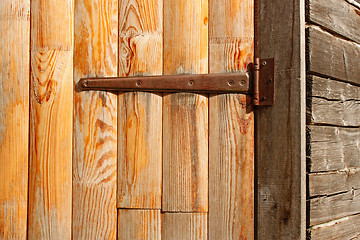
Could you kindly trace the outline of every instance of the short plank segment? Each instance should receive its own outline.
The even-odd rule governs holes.
[[[344,171],[320,173],[315,173],[309,174],[308,178],[309,190],[309,197],[317,196],[322,195],[332,195],[338,193],[350,191],[353,189],[360,189],[360,169],[349,169],[351,170]]]
[[[73,87],[73,1],[65,1],[53,0],[49,1],[35,0],[31,2],[31,60],[30,113],[30,144],[29,189],[28,239],[71,239],[71,234],[72,171]]]
[[[349,82],[351,83],[360,84],[360,70],[359,66],[360,58],[360,45],[356,43],[339,38],[324,31],[317,27],[308,27],[307,32],[308,49],[307,56],[309,74],[315,73]]]
[[[307,127],[308,148],[307,146],[308,168],[308,172],[321,172],[326,171],[341,170],[355,167],[360,168],[360,150],[358,144],[360,137],[360,128],[354,128],[333,127],[325,126],[315,126],[311,125]]]
[[[164,212],[207,212],[208,208],[208,100],[206,96],[192,93],[175,93],[164,95],[163,102],[163,191],[162,206]],[[164,74],[186,74],[207,73],[207,66],[208,58],[207,51],[208,47],[207,20],[207,0],[166,0],[164,4]],[[185,237],[187,232],[183,232]]]
[[[328,222],[332,220],[338,219],[344,217],[360,213],[360,194],[359,190],[352,190],[345,193],[339,194],[338,195],[321,197],[308,200],[309,202],[310,222],[310,226],[312,226]]]
[[[310,22],[320,25],[330,30],[359,43],[360,43],[360,10],[354,6],[343,0],[308,0],[308,18]]]
[[[251,106],[251,98],[244,95],[230,94],[212,95],[209,101],[209,147],[209,239],[254,239],[254,121],[253,110]],[[209,67],[211,73],[239,71],[245,71],[253,60],[254,54],[254,0],[243,1],[239,0],[209,0],[209,7],[209,39],[210,45],[209,54],[210,58]]]
[[[122,209],[118,209],[118,240],[161,240],[161,214],[160,210],[144,210]]]
[[[74,141],[73,164],[73,210],[72,227],[74,239],[115,239],[117,230],[116,187],[117,141],[117,97],[113,93],[98,91],[92,92],[74,92]],[[99,76],[112,77],[117,76],[118,28],[118,0],[101,1],[75,0],[75,17],[74,84],[78,82],[81,77],[92,77]]]
[[[360,126],[360,87],[346,83],[314,76],[309,76],[307,82],[308,91],[307,94],[307,122],[309,123],[326,124],[342,126],[353,126],[357,127]]]
[[[1,2],[0,13],[0,123],[0,239],[25,239],[27,230],[28,176],[29,102],[29,60],[30,0],[6,0]]]
[[[275,72],[276,86],[275,97],[276,101],[275,106],[260,108],[256,111],[256,164],[258,184],[257,227],[257,239],[306,239],[306,145],[305,96],[306,90],[305,85],[306,81],[305,60],[305,1],[301,0],[290,1],[278,0],[262,0],[257,2],[256,14],[257,24],[257,56],[261,58],[275,58]],[[328,46],[324,42],[322,46]]]
[[[207,222],[208,214],[206,213],[164,213],[162,216],[163,225],[162,226],[162,239],[169,240],[208,240],[208,235]]]
[[[356,239],[360,238],[360,230],[359,225],[360,219],[360,215],[355,215],[347,217],[328,223],[310,228],[308,231],[309,238],[312,240],[335,239],[347,240],[350,239]]]
[[[162,154],[162,96],[157,94],[140,92],[119,93],[118,103],[118,183],[117,206],[121,208],[134,208],[161,209]],[[120,31],[119,46],[120,51],[119,58],[119,76],[147,75],[162,75],[162,0],[139,1],[129,0],[119,0],[119,27]]]

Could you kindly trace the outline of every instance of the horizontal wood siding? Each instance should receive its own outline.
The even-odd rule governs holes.
[[[360,237],[359,215],[360,211],[360,89],[360,8],[357,2],[348,0],[307,0],[307,7],[307,105],[307,153],[308,189],[307,193],[308,203],[308,238],[313,239],[351,239]]]
[[[309,235],[311,240],[337,239],[342,239],[346,240],[351,239],[356,239],[360,238],[360,228],[358,227],[360,220],[360,214],[351,216],[336,220],[329,223],[317,226],[308,230]]]

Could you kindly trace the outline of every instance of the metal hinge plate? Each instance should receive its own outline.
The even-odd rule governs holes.
[[[120,77],[90,78],[81,78],[78,84],[78,89],[83,91],[88,90],[103,90],[126,91],[140,91],[163,92],[190,92],[213,93],[231,93],[254,94],[254,104],[261,106],[274,104],[274,59],[256,59],[255,61],[253,72],[240,72],[232,73],[210,74],[186,75],[170,75],[148,76]]]

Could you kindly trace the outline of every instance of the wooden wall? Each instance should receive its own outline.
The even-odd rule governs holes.
[[[308,184],[307,199],[307,222],[308,236],[312,239],[351,239],[360,237],[360,100],[360,6],[357,1],[341,0],[308,0],[306,7],[307,24],[306,28],[307,40],[307,173]]]

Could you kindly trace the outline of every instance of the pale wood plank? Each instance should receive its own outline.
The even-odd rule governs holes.
[[[229,94],[211,96],[209,102],[210,111],[209,134],[209,185],[209,239],[254,239],[254,118],[250,99],[243,95]],[[245,71],[253,60],[254,54],[254,0],[245,1],[235,0],[210,0],[209,5],[209,23],[210,33],[209,37],[210,45],[209,54],[210,58],[209,67],[211,73],[238,71]]]
[[[162,206],[164,211],[206,212],[208,208],[208,100],[206,96],[191,93],[164,94],[163,103],[163,191]],[[164,2],[164,74],[184,74],[207,73],[208,49],[207,19],[208,4],[206,0],[170,0]]]
[[[359,43],[360,43],[360,10],[354,6],[350,4],[344,0],[309,0],[307,8],[308,10],[307,16],[309,21],[322,26],[330,30],[348,38]]]
[[[360,230],[359,225],[360,219],[360,215],[356,215],[347,217],[328,223],[311,228],[308,230],[309,236],[312,240],[334,239],[345,240],[352,239],[354,240],[360,238]]]
[[[342,126],[360,126],[360,107],[359,103],[360,99],[360,87],[350,84],[313,76],[309,76],[307,82],[307,122],[311,123],[328,124]]]
[[[119,94],[118,103],[118,183],[117,206],[123,208],[161,208],[162,155],[162,95],[140,92],[132,93],[131,92]],[[129,0],[120,0],[119,5],[119,28],[120,32],[119,43],[119,75],[124,76],[162,74],[162,0],[139,1]]]
[[[257,239],[306,239],[306,150],[305,91],[305,71],[305,1],[301,0],[292,1],[278,0],[262,0],[257,2],[257,56],[261,58],[275,57],[275,78],[276,82],[275,91],[276,104],[271,107],[259,108],[256,112],[256,167],[258,172]]]
[[[161,214],[160,210],[144,210],[122,209],[118,209],[118,240],[157,240],[161,240]]]
[[[28,159],[29,110],[29,61],[30,1],[26,0],[6,0],[1,2],[0,13],[0,124],[0,239],[25,239],[27,230]]]
[[[360,169],[350,169],[345,171],[330,172],[322,173],[315,173],[309,174],[308,178],[309,188],[309,197],[315,196],[322,195],[330,195],[342,192],[350,191],[353,189],[360,189]]]
[[[117,226],[116,191],[117,136],[117,96],[112,93],[98,91],[92,92],[74,92],[74,142],[73,165],[73,212],[72,227],[74,239],[115,239]],[[118,0],[97,1],[75,0],[75,17],[74,82],[77,83],[81,77],[112,76],[117,76],[118,26]]]
[[[73,1],[64,1],[53,0],[49,1],[35,0],[31,2],[31,60],[30,113],[30,144],[29,189],[28,239],[71,239],[71,234],[72,170],[72,139],[73,95]]]
[[[356,43],[339,38],[324,31],[317,27],[308,27],[308,48],[307,57],[309,74],[315,73],[349,82],[359,84],[360,82],[360,70],[359,66],[360,56],[360,45]]]
[[[330,127],[328,126],[308,126],[307,131],[308,145],[307,149],[308,165],[308,171],[313,172],[337,170],[341,170],[354,167],[360,167],[360,151],[359,147],[360,129],[356,128]]]
[[[312,226],[332,221],[333,220],[352,215],[360,213],[360,194],[359,190],[354,190],[341,194],[330,196],[315,198],[309,200],[309,216],[310,222],[308,223]]]
[[[171,240],[176,240],[180,239],[185,240],[204,240],[208,239],[207,219],[208,215],[207,213],[164,213],[162,216],[163,225],[162,228],[162,239]]]

